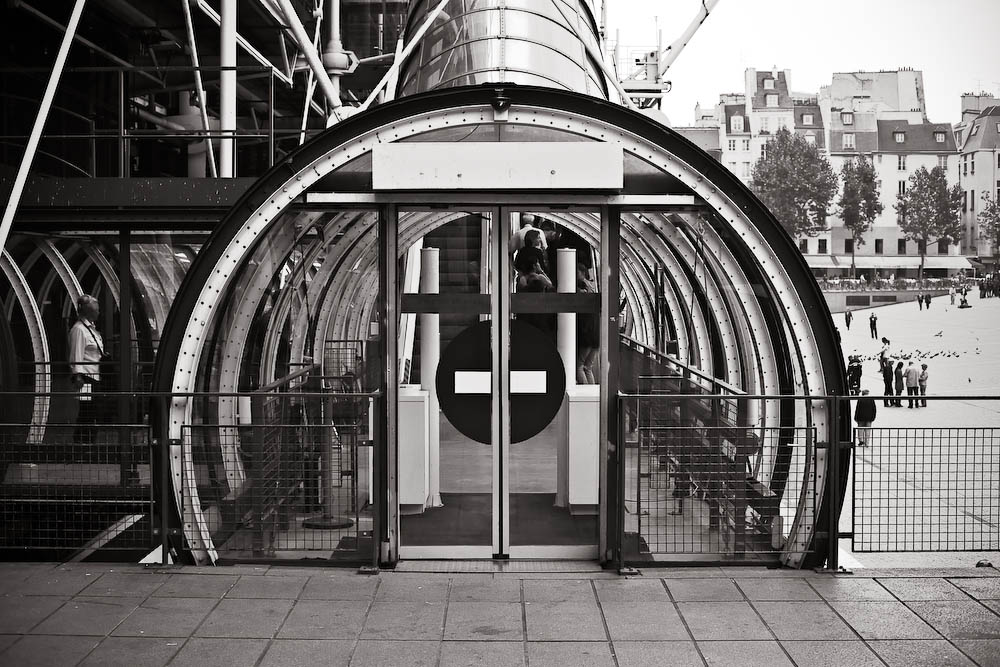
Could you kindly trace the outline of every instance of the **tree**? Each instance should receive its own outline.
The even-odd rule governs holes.
[[[1000,201],[994,200],[987,191],[982,194],[983,205],[978,216],[980,235],[989,239],[992,246],[994,255],[1000,252]]]
[[[838,214],[841,218],[846,229],[851,232],[853,240],[852,248],[851,277],[855,275],[855,248],[864,243],[864,236],[871,228],[875,219],[881,214],[884,208],[881,202],[877,177],[873,164],[862,156],[858,156],[856,160],[848,160],[842,165],[841,174],[843,189],[838,204]]]
[[[904,192],[897,195],[897,202],[895,206],[899,219],[899,226],[908,239],[917,242],[921,258],[918,276],[922,281],[927,246],[930,241],[946,240],[950,243],[955,243],[962,233],[960,214],[962,202],[962,191],[958,185],[949,188],[944,170],[936,166],[930,172],[923,166],[910,176],[908,186]]]
[[[802,137],[782,128],[766,146],[766,153],[754,165],[750,187],[792,236],[813,235],[826,230],[826,218],[829,205],[837,190],[837,178],[828,161],[814,144],[809,143]]]

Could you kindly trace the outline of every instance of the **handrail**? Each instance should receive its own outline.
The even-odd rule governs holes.
[[[745,395],[745,391],[721,379],[715,378],[700,370],[692,367],[685,364],[675,357],[658,351],[642,343],[622,334],[621,339],[628,345],[637,348],[637,351],[645,352],[655,357],[664,362],[679,368],[711,383],[721,389],[725,389],[736,395]]]

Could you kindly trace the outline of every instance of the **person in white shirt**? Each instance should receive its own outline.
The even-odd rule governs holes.
[[[520,229],[510,237],[508,247],[509,255],[513,258],[518,251],[525,246],[525,237],[528,232],[533,230],[538,232],[541,239],[541,246],[542,250],[547,249],[547,242],[544,233],[539,228],[535,226],[536,218],[532,213],[522,213],[520,220]]]
[[[78,319],[69,332],[69,344],[68,355],[71,386],[79,392],[79,412],[77,421],[82,424],[97,423],[99,411],[93,399],[92,391],[99,390],[101,380],[100,367],[101,359],[104,355],[104,342],[94,323],[99,314],[99,302],[91,295],[82,295],[77,301],[77,313]]]

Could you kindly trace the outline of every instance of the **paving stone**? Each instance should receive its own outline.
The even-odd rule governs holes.
[[[21,638],[20,635],[0,635],[0,654],[7,648]]]
[[[663,579],[708,578],[731,578],[731,575],[725,573],[722,567],[666,567],[662,568],[658,567],[651,571],[658,577]]]
[[[168,575],[151,573],[115,573],[104,574],[82,591],[81,595],[90,596],[137,597],[145,598],[151,594],[164,583],[168,580]]]
[[[821,597],[827,600],[885,601],[892,601],[896,598],[877,581],[873,579],[863,578],[855,579],[843,577],[829,577],[831,578],[809,580],[809,584],[818,592]]]
[[[485,581],[480,580],[472,581],[453,580],[450,592],[450,601],[455,602],[472,602],[476,601],[489,602],[521,602],[521,585],[518,579],[494,579],[490,578]]]
[[[780,578],[763,579],[741,578],[736,582],[748,599],[764,601],[803,601],[820,600],[819,596],[804,579]]]
[[[208,598],[159,598],[153,597],[145,600],[111,633],[115,636],[175,637],[189,637],[213,607],[217,604],[216,600]]]
[[[781,602],[758,602],[754,605],[766,624],[779,640],[854,640],[859,638],[824,601],[783,601]]]
[[[226,598],[275,599],[297,599],[307,580],[305,577],[255,576],[243,576],[226,594]]]
[[[104,571],[90,569],[68,569],[60,567],[55,569],[46,569],[24,579],[9,591],[11,594],[37,596],[69,596],[76,595],[99,579]]]
[[[219,602],[194,633],[199,637],[232,638],[270,638],[274,636],[291,609],[292,601],[286,600],[230,600],[226,599]]]
[[[0,594],[7,594],[12,592],[24,582],[27,578],[38,576],[56,569],[56,564],[50,563],[0,563]]]
[[[108,637],[81,663],[81,667],[163,667],[179,650],[187,638],[160,638]]]
[[[831,601],[831,605],[863,639],[939,639],[940,635],[904,604],[896,601]]]
[[[607,641],[607,636],[600,610],[595,601],[574,600],[565,602],[538,602],[525,604],[525,609],[527,624],[527,636],[530,641],[548,641],[558,640],[573,641]]]
[[[968,600],[968,596],[961,590],[944,579],[932,578],[888,578],[879,582],[898,598],[903,601],[934,600]]]
[[[1000,600],[995,600],[990,599],[986,600],[981,600],[981,604],[994,611],[995,613],[1000,614]]]
[[[170,663],[170,667],[203,667],[207,665],[216,665],[228,667],[253,667],[268,646],[268,641],[263,639],[201,638],[193,638],[188,640]]]
[[[616,640],[613,644],[619,667],[703,667],[704,664],[693,641],[620,641]]]
[[[957,640],[953,642],[958,648],[977,663],[983,667],[1000,667],[1000,640],[994,639],[982,639],[980,640]]]
[[[357,639],[361,632],[370,603],[366,601],[349,601],[299,600],[294,606],[281,627],[277,637],[287,639]]]
[[[444,636],[445,640],[483,640],[500,641],[523,640],[522,608],[519,603],[493,602],[450,602],[448,608]]]
[[[403,663],[410,667],[433,667],[437,665],[440,648],[440,641],[402,641],[380,640],[362,640],[357,643],[350,665],[354,667],[400,667]]]
[[[234,575],[182,574],[174,574],[159,588],[153,594],[158,597],[180,597],[191,598],[198,597],[221,598],[237,583],[238,577]]]
[[[440,640],[443,633],[445,602],[382,602],[376,601],[371,608],[361,635],[363,639],[408,640]]]
[[[769,640],[774,638],[747,602],[685,602],[677,605],[693,636],[697,640]]]
[[[705,641],[697,643],[709,667],[770,667],[793,666],[778,642],[774,641]]]
[[[698,601],[744,601],[744,596],[731,579],[717,578],[708,579],[692,579],[666,580],[667,587],[675,600],[679,602]]]
[[[602,603],[613,602],[669,602],[670,599],[660,579],[650,579],[634,578],[627,579],[600,581],[594,582],[599,597]]]
[[[33,635],[23,637],[0,654],[0,665],[15,667],[47,667],[78,664],[99,642],[99,638],[93,637],[65,636],[49,636]]]
[[[950,639],[983,639],[1000,638],[1000,617],[974,600],[965,601],[927,601],[911,602],[907,605],[944,636]]]
[[[673,604],[669,601],[661,602],[635,601],[637,602],[606,602],[601,605],[610,637],[614,640],[683,640],[690,638]]]
[[[356,641],[352,640],[289,640],[277,639],[271,643],[261,662],[259,667],[301,667],[305,666],[342,667],[348,667]]]
[[[525,602],[537,603],[542,602],[595,601],[593,589],[590,580],[534,580],[523,582]]]
[[[309,579],[300,595],[300,599],[347,600],[369,600],[373,598],[380,580],[377,576],[346,575],[322,575],[314,576]]]
[[[862,641],[792,641],[784,640],[780,642],[798,667],[828,667],[832,665],[840,665],[854,667],[881,667],[883,663],[878,658]]]
[[[957,649],[945,640],[884,640],[869,642],[872,649],[891,667],[955,667],[970,666],[975,665]]]
[[[383,579],[376,596],[377,601],[434,602],[444,602],[448,599],[449,580],[438,575],[425,575],[418,577],[398,578],[394,576],[388,576]]]
[[[952,584],[958,587],[977,600],[984,600],[989,599],[1000,600],[1000,578],[958,578],[950,580]]]
[[[481,667],[516,667],[525,665],[525,645],[521,642],[483,642],[461,641],[444,641],[441,646],[441,654],[440,667],[467,667],[472,664]]]
[[[66,635],[93,635],[104,636],[109,634],[140,604],[137,598],[77,597],[65,603],[62,607],[33,629],[31,634]]]
[[[69,598],[50,596],[6,596],[0,599],[0,633],[11,634],[25,634],[62,606]]]
[[[528,661],[531,667],[565,667],[569,665],[576,667],[611,667],[615,664],[609,646],[606,642],[529,642],[527,646],[528,654]]]

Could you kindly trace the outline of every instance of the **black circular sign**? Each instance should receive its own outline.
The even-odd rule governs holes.
[[[566,379],[561,357],[551,338],[532,325],[514,320],[510,324],[510,437],[512,443],[522,442],[540,433],[558,413],[565,393]],[[454,427],[469,438],[487,445],[491,440],[491,321],[483,321],[469,327],[458,334],[444,350],[437,369],[436,386],[441,409]],[[469,382],[463,382],[456,393],[456,372],[464,375]],[[544,377],[544,393],[539,390]]]

